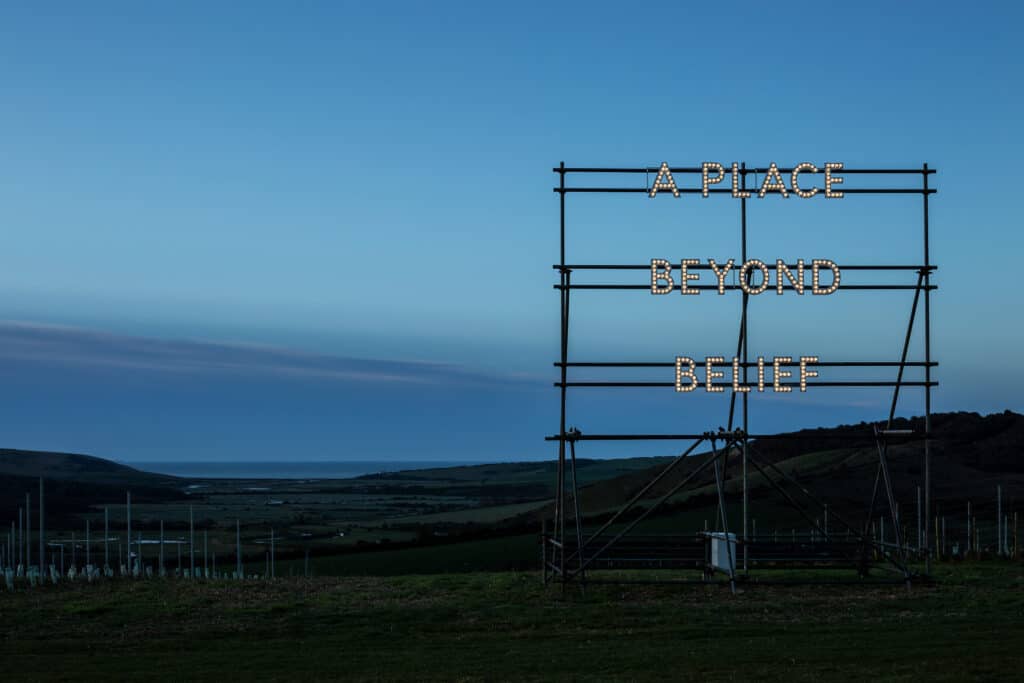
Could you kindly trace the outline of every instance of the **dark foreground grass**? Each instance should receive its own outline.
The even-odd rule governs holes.
[[[485,680],[569,678],[603,680],[1021,680],[1024,657],[1024,571],[1018,564],[975,564],[938,568],[939,584],[915,587],[909,595],[903,587],[749,587],[734,597],[722,586],[593,586],[585,597],[541,586],[536,574],[488,573],[392,577],[342,577],[211,584],[158,581],[80,585],[0,595],[0,667],[8,680],[243,679],[310,680],[330,679]]]

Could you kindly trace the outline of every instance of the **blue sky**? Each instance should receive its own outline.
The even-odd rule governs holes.
[[[932,199],[933,260],[940,267],[933,304],[938,410],[1021,410],[1024,373],[1010,360],[1024,341],[1012,261],[1023,253],[1014,172],[1005,167],[1022,157],[1021,8],[1012,3],[883,3],[779,9],[760,3],[626,5],[619,3],[481,5],[464,3],[173,3],[6,3],[0,13],[0,220],[5,238],[0,271],[0,369],[5,446],[72,450],[121,459],[534,459],[553,454],[541,437],[556,430],[557,297],[551,289],[558,245],[554,165],[695,165],[706,160],[754,164],[841,161],[850,167],[935,165],[940,193]],[[837,203],[768,199],[750,205],[751,256],[877,263],[919,263],[920,199],[849,197]],[[570,261],[738,257],[736,202],[726,197],[670,199],[569,197]],[[676,355],[729,354],[735,343],[737,297],[663,301],[641,293],[579,298],[571,351],[577,359],[671,359]],[[752,314],[752,351],[769,355],[814,353],[834,360],[897,358],[910,298],[839,293],[833,301],[759,300]],[[722,422],[722,397],[685,397],[649,391],[574,396],[572,422],[589,431],[706,429]],[[821,390],[801,396],[758,398],[756,428],[767,430],[881,418],[889,398],[883,393]],[[900,410],[920,413],[919,391]]]

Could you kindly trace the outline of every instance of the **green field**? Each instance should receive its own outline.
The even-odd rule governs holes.
[[[342,577],[218,583],[155,581],[67,585],[0,595],[1,657],[7,678],[35,680],[130,679],[272,679],[536,680],[558,678],[609,680],[1021,680],[1024,645],[1024,566],[1007,563],[939,564],[934,585],[916,585],[909,594],[902,586],[804,587],[748,586],[734,597],[725,586],[592,586],[585,595],[542,586],[535,572],[504,572],[382,577]]]

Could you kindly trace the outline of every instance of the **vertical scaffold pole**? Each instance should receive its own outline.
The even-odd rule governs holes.
[[[30,494],[26,492],[25,501],[25,509],[26,513],[25,518],[26,531],[25,536],[25,570],[27,576],[31,562],[31,505]]]
[[[742,479],[743,537],[744,541],[743,568],[744,572],[748,572],[748,519],[749,515],[748,504],[748,440],[747,435],[749,427],[748,414],[748,400],[749,392],[744,392],[742,396],[743,418],[742,471]],[[749,295],[745,290],[742,295],[742,335],[743,381],[746,386],[748,379],[748,307]],[[747,260],[747,204],[745,196],[741,201],[741,254],[744,264]],[[741,191],[745,191],[746,185],[746,171],[745,162],[742,162],[742,171],[740,181]]]
[[[39,571],[42,576],[45,571],[45,526],[44,503],[44,485],[43,478],[40,476],[39,483],[39,550],[38,554],[39,560]]]
[[[917,497],[917,516],[916,520],[917,530],[917,549],[918,555],[921,551],[922,545],[922,517],[921,494],[921,489],[919,485],[916,489]],[[968,501],[968,519],[969,517],[970,504]]]
[[[569,280],[565,262],[566,256],[565,243],[566,239],[565,228],[565,165],[563,160],[559,167],[560,239],[560,251],[561,313],[560,344],[561,350],[560,420],[556,507],[555,534],[561,546],[555,545],[556,551],[560,549],[559,556],[560,579],[564,591],[566,574],[565,535],[565,471],[566,449],[567,357],[568,288]]]
[[[579,500],[579,490],[577,478],[575,446],[575,437],[570,443],[571,467],[571,473],[573,493],[574,519],[577,544],[577,553],[579,556],[579,570],[578,575],[583,586],[585,586],[586,578],[584,571],[584,545],[582,535],[582,529],[581,508]]]
[[[1002,555],[1002,486],[995,484],[995,557]]]
[[[924,447],[925,520],[930,518],[931,504],[931,346],[930,311],[930,279],[931,267],[929,243],[929,205],[928,182],[928,165],[926,162],[923,166],[923,228],[925,279],[925,375],[925,429],[926,435]],[[928,534],[925,534],[925,573],[931,575],[931,560],[928,546],[929,540]]]
[[[125,501],[125,508],[127,511],[128,516],[127,531],[125,534],[125,538],[128,543],[128,574],[130,578],[134,573],[135,568],[132,564],[131,559],[131,491],[127,492],[127,497]]]

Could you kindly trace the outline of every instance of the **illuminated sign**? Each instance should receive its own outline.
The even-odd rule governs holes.
[[[651,259],[650,272],[651,295],[666,295],[677,289],[684,295],[700,295],[700,289],[689,286],[700,278],[699,273],[690,272],[690,268],[701,264],[699,259],[683,259],[679,261],[678,286],[672,272],[672,265],[667,259]],[[738,286],[745,294],[758,295],[766,291],[770,285],[770,270],[768,265],[759,259],[748,259],[738,270]],[[830,295],[839,288],[841,280],[840,268],[834,261],[827,259],[814,259],[811,263],[811,294],[816,295]],[[804,259],[798,259],[795,265],[791,266],[777,258],[775,265],[775,290],[778,295],[782,295],[788,280],[790,288],[802,296],[806,288]],[[717,293],[724,296],[726,289],[726,277],[736,264],[732,258],[720,265],[715,259],[708,259],[708,267],[717,278]],[[832,272],[832,282],[827,286],[821,286],[820,272],[823,267]],[[760,282],[754,284],[753,272],[760,272]]]
[[[742,541],[749,544],[746,465],[748,461],[802,513],[807,499],[820,509],[823,504],[804,487],[802,503],[784,490],[796,482],[779,470],[772,474],[759,463],[767,439],[818,439],[814,434],[750,433],[751,409],[780,395],[808,407],[807,388],[892,388],[887,421],[842,436],[852,444],[873,434],[879,457],[876,493],[889,486],[890,518],[899,517],[886,466],[890,444],[906,450],[911,439],[923,439],[924,460],[919,517],[930,520],[931,397],[934,389],[930,301],[936,270],[929,247],[929,197],[938,191],[930,182],[935,170],[926,163],[917,168],[849,167],[823,157],[816,161],[752,164],[725,161],[604,167],[555,166],[560,214],[560,258],[554,265],[561,308],[559,380],[552,383],[561,391],[559,431],[545,440],[559,442],[553,533],[543,532],[545,581],[586,583],[588,567],[616,567],[632,548],[615,546],[658,506],[684,494],[712,464],[721,507],[720,536],[729,536],[726,463],[743,459],[742,492]],[[586,442],[692,442],[611,517],[599,510],[601,528],[585,530],[596,518],[582,509],[575,473],[579,444]],[[571,197],[634,197],[671,237],[660,248],[643,235],[644,254],[634,255],[616,239],[613,260],[573,260],[566,214]],[[923,205],[922,257],[888,263],[907,243],[898,234],[904,220],[850,227],[862,253],[883,254],[883,263],[848,260],[837,251],[840,229],[793,225],[774,213],[773,205],[812,212],[815,223],[830,224],[817,209],[852,208],[848,202],[825,202],[824,207],[800,204],[799,199],[859,199],[880,195],[910,197]],[[729,410],[719,429],[654,431],[580,430],[569,412],[581,412],[570,396],[585,388],[657,391],[667,401],[668,391],[691,398],[677,400],[683,411],[660,410],[674,424],[708,419],[693,403],[713,403]],[[577,358],[570,354],[571,309],[590,292],[629,292],[642,297],[641,307],[655,319],[643,329],[643,357]],[[913,298],[898,360],[819,357],[808,339],[842,339],[842,347],[858,352],[875,348],[857,343],[871,321],[884,326],[894,319],[872,296],[866,315],[847,316],[828,308],[829,302],[859,297],[860,292],[911,292]],[[921,387],[924,400],[924,430],[893,429],[898,404],[909,387]],[[647,496],[669,471],[695,454],[702,443],[711,447],[696,467],[690,466],[666,495]],[[747,218],[765,213],[765,228],[784,227],[782,240],[769,233],[751,251]],[[601,331],[624,337],[638,332],[633,326],[609,320],[610,309],[593,307],[583,312],[599,316]],[[701,222],[710,213],[737,219],[739,243],[722,249],[733,231]],[[738,334],[726,342],[721,310],[709,311],[712,302],[738,310]],[[882,553],[910,583],[909,555],[883,549]],[[804,310],[790,321],[781,319],[777,308],[784,293]],[[750,326],[763,320],[776,328],[748,343]],[[629,416],[602,409],[593,417],[610,424],[627,421]],[[672,229],[689,206],[702,217],[691,216],[685,230]],[[714,333],[721,346],[704,346],[704,332]],[[885,243],[881,249],[865,250],[868,239]],[[923,358],[911,360],[912,345],[922,347]],[[713,205],[696,201],[713,195],[723,200]],[[693,233],[713,232],[714,241],[704,241]],[[926,533],[919,551],[930,558]],[[866,575],[871,563],[859,561],[858,570]],[[828,524],[815,530],[828,540]],[[862,549],[871,547],[871,538],[863,538]],[[892,550],[906,545],[897,537]],[[891,367],[896,377],[883,379]]]
[[[720,265],[714,258],[708,259],[706,269],[697,258],[683,258],[678,263],[678,275],[674,276],[672,263],[668,259],[655,258],[650,260],[650,291],[652,295],[666,295],[677,289],[682,295],[700,295],[699,273],[690,271],[695,267],[711,270],[715,277],[717,294],[724,295],[727,289],[726,278],[737,262],[731,258]],[[801,185],[800,174],[816,174],[820,172],[817,166],[809,162],[798,163],[789,173],[789,188],[776,162],[771,162],[757,193],[758,198],[764,198],[770,191],[788,199],[791,192],[804,200],[816,196],[821,188]],[[738,268],[738,285],[728,288],[741,290],[745,295],[755,296],[767,291],[771,285],[770,267],[760,259],[748,259]],[[812,259],[811,264],[811,295],[831,295],[839,289],[841,281],[840,267],[831,259]],[[788,286],[799,295],[804,295],[806,287],[804,259],[798,259],[795,265],[789,265],[782,259],[775,259],[775,292],[780,296]],[[701,383],[697,376],[697,362],[688,356],[677,356],[675,360],[675,391],[682,393],[694,392]],[[734,393],[748,393],[754,385],[758,392],[765,392],[765,358],[757,357],[757,385],[740,384],[740,358],[731,359],[731,388]],[[723,356],[705,357],[703,386],[710,393],[725,392],[724,382],[716,384],[715,379],[725,379],[725,372],[713,368],[729,365]],[[772,361],[772,390],[777,393],[791,393],[792,387],[782,382],[794,374],[782,368],[795,365],[791,356],[775,356]],[[706,198],[711,194],[710,186],[721,183],[726,177],[725,167],[719,162],[704,162],[701,166],[701,195]],[[670,192],[678,199],[680,192],[667,162],[663,162],[647,194],[653,199],[660,191]],[[843,183],[843,178],[834,174],[843,168],[842,162],[826,162],[824,166],[824,197],[832,199],[843,198],[844,194],[834,190],[833,186]],[[799,361],[799,390],[805,393],[808,378],[818,377],[818,372],[807,367],[819,362],[818,356],[800,356]],[[740,188],[740,170],[738,162],[732,162],[729,172],[732,180],[732,197],[740,199],[751,198],[751,192]],[[826,286],[822,286],[820,273],[823,268],[831,271],[832,281]]]
[[[801,198],[807,199],[815,196],[823,189],[825,198],[836,199],[843,198],[844,192],[834,190],[833,185],[843,184],[843,178],[835,173],[842,170],[843,162],[825,162],[824,167],[824,188],[800,186],[800,174],[817,174],[821,172],[817,166],[809,162],[803,162],[796,165],[789,173],[790,185],[787,189],[783,175],[776,163],[772,161],[756,195],[763,199],[769,192],[776,193],[787,199],[791,192]],[[725,167],[719,162],[704,162],[701,166],[701,195],[706,198],[710,195],[710,186],[723,182],[726,175]],[[661,190],[671,192],[676,199],[680,196],[680,192],[667,162],[663,162],[654,181],[647,195],[653,199]],[[731,197],[741,199],[752,197],[751,191],[740,189],[739,177],[741,173],[738,162],[732,162],[728,172],[731,176],[732,186]]]
[[[781,382],[785,379],[792,377],[793,373],[781,368],[799,365],[799,390],[805,393],[808,378],[818,377],[818,371],[808,369],[808,365],[818,364],[819,360],[818,356],[801,356],[798,363],[794,363],[791,356],[777,356],[772,359],[771,365],[773,373],[771,385],[775,393],[790,393],[793,389]],[[694,391],[701,383],[696,374],[696,363],[691,357],[677,356],[675,360],[675,391],[685,393]],[[758,376],[756,385],[740,384],[741,369],[739,357],[734,357],[731,361],[731,388],[734,393],[749,393],[752,386],[756,386],[758,392],[764,392],[766,386],[764,357],[758,357],[756,363]],[[705,357],[704,367],[705,379],[704,384],[706,391],[714,393],[724,392],[725,388],[715,383],[714,379],[725,378],[725,372],[714,370],[715,367],[728,367],[724,357],[718,356]]]

